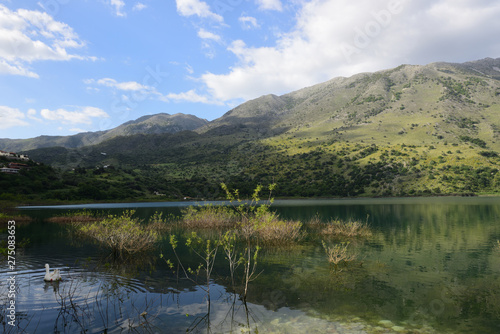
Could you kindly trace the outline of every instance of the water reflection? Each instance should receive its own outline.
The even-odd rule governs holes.
[[[85,327],[91,332],[150,331],[191,332],[259,332],[298,333],[317,329],[321,332],[336,330],[341,333],[381,332],[444,333],[500,333],[500,251],[496,243],[500,236],[500,200],[495,198],[439,198],[435,199],[382,199],[376,200],[277,202],[275,208],[284,217],[306,221],[317,214],[326,222],[333,218],[367,220],[375,233],[367,240],[351,240],[349,246],[357,255],[357,260],[340,271],[331,269],[321,243],[324,238],[312,233],[300,244],[287,249],[264,248],[259,255],[259,269],[263,273],[249,285],[247,304],[232,290],[227,263],[221,254],[216,262],[210,288],[211,299],[200,286],[173,273],[159,258],[160,251],[168,253],[168,241],[162,243],[157,251],[128,259],[112,258],[94,245],[71,237],[65,226],[38,221],[19,227],[18,236],[30,238],[31,243],[19,258],[19,317],[21,325],[42,332],[80,330]],[[57,287],[43,283],[43,266],[51,262],[51,267],[63,269],[63,282]],[[137,214],[146,219],[157,211],[178,215],[179,207],[138,207]],[[24,211],[36,218],[50,216],[50,209]],[[186,263],[195,260],[186,252],[179,256]],[[2,285],[8,272],[3,264],[1,273]],[[115,213],[124,208],[114,207]]]

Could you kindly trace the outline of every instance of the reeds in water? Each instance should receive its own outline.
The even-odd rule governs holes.
[[[97,214],[87,210],[82,210],[84,211],[79,211],[56,216],[48,218],[47,221],[54,223],[64,224],[83,223],[94,222],[104,219]]]
[[[103,245],[110,247],[116,255],[125,252],[130,254],[148,250],[152,248],[160,238],[159,227],[162,226],[157,223],[147,224],[143,224],[140,219],[132,217],[135,211],[126,211],[120,216],[110,215],[106,218],[99,221],[87,224],[76,223],[75,227],[78,234],[92,239]]]
[[[183,226],[190,229],[223,229],[232,228],[238,223],[238,215],[231,207],[223,206],[218,206],[209,204],[202,206],[190,206],[182,211],[183,216],[182,221]]]
[[[337,220],[333,220],[327,224],[321,229],[320,234],[324,235],[333,236],[346,237],[350,238],[355,237],[369,237],[373,234],[367,223],[356,221],[344,221],[336,219]]]
[[[286,244],[299,240],[303,237],[302,224],[300,221],[288,221],[280,219],[278,215],[270,210],[266,207],[261,210],[255,210],[252,212],[244,212],[238,211],[231,207],[223,206],[205,205],[203,206],[191,206],[183,211],[182,226],[189,229],[207,229],[221,232],[230,230],[234,230],[239,238],[246,240],[252,239],[263,243],[277,245]]]
[[[280,245],[284,245],[301,240],[305,234],[302,230],[302,223],[299,221],[294,221],[282,220],[275,213],[270,213],[253,223],[253,227],[255,234],[259,241],[265,244]]]

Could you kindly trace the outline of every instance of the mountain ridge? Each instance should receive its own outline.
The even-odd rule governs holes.
[[[12,139],[4,138],[0,139],[0,147],[2,150],[19,152],[42,148],[52,147],[77,148],[89,145],[95,145],[118,136],[128,136],[138,134],[149,134],[172,133],[188,130],[195,130],[209,121],[197,117],[193,115],[178,113],[172,115],[167,113],[159,113],[157,114],[143,116],[137,119],[126,122],[112,129],[100,131],[79,133],[74,135],[66,136],[54,136],[44,135],[32,138],[24,139]]]

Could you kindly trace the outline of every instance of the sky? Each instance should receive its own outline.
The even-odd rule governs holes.
[[[106,130],[142,116],[163,112],[192,114],[208,120],[216,119],[243,102],[268,94],[280,95],[341,76],[347,77],[362,72],[374,72],[406,64],[423,65],[437,61],[460,62],[500,57],[500,1],[494,0],[186,0],[0,0],[0,138],[29,138],[41,135],[71,135],[81,132]]]

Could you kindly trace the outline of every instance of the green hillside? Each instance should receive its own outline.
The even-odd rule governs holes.
[[[96,145],[73,149],[53,148],[26,152],[34,159],[63,168],[78,166],[88,168],[88,173],[98,166],[109,165],[134,171],[137,191],[143,195],[154,196],[154,191],[173,198],[191,197],[212,198],[220,196],[218,184],[224,181],[232,187],[250,191],[256,183],[275,182],[279,184],[276,196],[394,196],[444,194],[465,194],[497,192],[500,179],[498,171],[500,148],[500,59],[488,59],[461,64],[437,63],[422,66],[404,65],[380,72],[359,74],[349,78],[339,78],[281,96],[269,95],[247,102],[226,113],[223,117],[208,123],[195,131],[184,131],[171,134],[156,134],[116,137]]]

